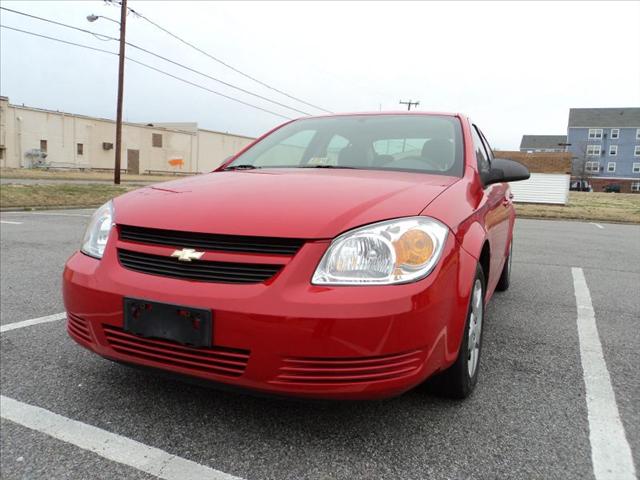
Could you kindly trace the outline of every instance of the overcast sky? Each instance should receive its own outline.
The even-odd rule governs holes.
[[[420,100],[419,110],[464,112],[473,118],[496,148],[518,148],[522,134],[565,134],[569,107],[640,107],[640,2],[472,2],[430,3],[370,2],[282,3],[258,2],[159,2],[130,0],[129,6],[160,25],[246,73],[310,103],[336,112],[353,111],[399,110],[398,100]],[[13,103],[115,119],[117,57],[1,29],[0,93]],[[247,107],[128,62],[125,75],[125,119],[134,122],[198,122],[200,127],[255,136],[282,122],[282,118]],[[322,113],[260,86],[182,44],[140,18],[127,17],[127,40],[215,77],[310,113]],[[0,5],[117,37],[119,26],[103,19],[91,24],[84,18],[91,13],[117,18],[120,10],[101,1],[3,1]],[[117,42],[98,40],[94,36],[2,11],[1,24],[117,52]],[[301,116],[129,48],[127,55],[193,82],[291,117]]]

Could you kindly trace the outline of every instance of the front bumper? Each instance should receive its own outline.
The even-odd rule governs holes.
[[[373,399],[398,395],[418,384],[434,373],[449,366],[456,358],[467,311],[469,286],[475,269],[475,260],[456,244],[450,234],[440,263],[427,278],[412,284],[384,286],[323,287],[311,285],[309,279],[327,246],[326,242],[308,242],[273,280],[266,283],[243,285],[198,282],[150,275],[125,269],[119,263],[113,245],[108,246],[101,261],[76,253],[68,260],[63,276],[63,291],[70,336],[81,345],[106,358],[272,394],[303,397],[345,399]],[[139,338],[123,331],[123,300],[125,296],[213,310],[213,346],[209,349],[188,348],[169,342]]]

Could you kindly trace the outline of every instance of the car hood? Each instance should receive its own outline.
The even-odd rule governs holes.
[[[244,171],[220,171],[142,188],[118,197],[114,202],[117,224],[209,233],[318,239],[332,238],[344,231],[362,225],[391,218],[417,215],[444,190],[459,179],[452,177],[405,172],[314,169],[267,169]]]

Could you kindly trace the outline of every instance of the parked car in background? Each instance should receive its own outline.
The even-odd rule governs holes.
[[[570,187],[570,191],[575,191],[590,192],[592,191],[592,187],[588,181],[584,180],[574,180],[576,181],[571,181]]]
[[[495,158],[483,132],[467,118],[456,114],[399,113],[395,114],[353,114],[299,119],[283,124],[242,151],[212,173],[134,190],[100,207],[90,221],[80,251],[67,260],[63,287],[69,334],[77,343],[109,359],[273,394],[334,399],[370,399],[399,395],[438,373],[443,391],[456,398],[468,397],[478,380],[486,302],[498,291],[510,287],[515,214],[508,182],[529,178],[528,169],[513,161]]]
[[[620,193],[621,189],[621,186],[618,184],[609,184],[603,187],[604,192],[609,193]]]

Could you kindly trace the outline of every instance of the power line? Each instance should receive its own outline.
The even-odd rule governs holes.
[[[129,46],[170,63],[197,74],[247,94],[274,104],[305,115],[312,115],[309,113],[298,109],[260,95],[249,91],[199,71],[163,56],[136,45],[129,42],[124,42]]]
[[[205,51],[193,44],[187,41],[156,23],[140,13],[130,8],[128,10],[138,17],[143,19],[152,25],[179,41],[222,65],[247,78],[269,89],[296,101],[317,109],[326,113],[333,113],[333,112],[303,100],[276,88],[242,71]],[[121,4],[116,0],[105,0],[111,3]]]
[[[285,119],[291,120],[291,118],[273,111],[261,107],[211,89],[202,85],[195,83],[162,70],[129,57],[124,57],[129,61],[187,84],[244,105]],[[108,54],[118,56],[118,53],[102,49],[41,34],[4,25],[0,25],[0,28],[4,28],[10,30],[54,41],[61,43]]]
[[[31,18],[43,21],[68,28],[70,28],[86,33],[90,34],[100,39],[99,37],[104,37],[101,39],[108,40],[119,40],[118,38],[93,32],[89,30],[84,29],[59,22],[34,15],[4,7],[0,7],[0,9]]]
[[[26,34],[54,41],[87,49],[109,54],[117,56],[118,53],[103,49],[68,41],[61,39],[20,29],[0,24],[0,28],[2,28]]]
[[[228,87],[271,103],[278,106],[291,110],[304,115],[310,115],[310,113],[298,109],[247,90],[224,81],[168,58],[144,48],[129,42],[124,42],[129,46],[187,70],[224,85]],[[50,23],[67,28],[90,34],[101,40],[108,40],[119,41],[118,38],[106,35],[99,34],[95,32],[41,17],[10,9],[1,6],[0,9]]]

